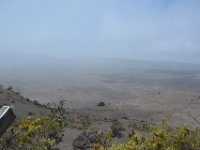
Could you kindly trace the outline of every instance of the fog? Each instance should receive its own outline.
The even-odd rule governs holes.
[[[200,12],[199,8],[200,4],[200,0],[149,0],[135,1],[129,0],[125,1],[119,0],[103,0],[99,1],[87,0],[61,0],[57,1],[51,0],[39,0],[29,1],[23,0],[13,1],[15,0],[8,1],[4,0],[0,2],[0,58],[1,67],[8,68],[9,66],[20,67],[24,65],[30,66],[36,64],[40,65],[61,63],[74,58],[80,61],[91,60],[95,63],[96,58],[119,59],[128,59],[145,60],[162,61],[199,63],[200,53],[200,32],[199,28],[200,24]]]
[[[17,119],[20,120],[25,117],[32,118],[49,115],[49,110],[53,110],[52,114],[68,124],[62,138],[58,137],[56,141],[61,143],[53,147],[63,149],[77,149],[71,147],[77,144],[81,148],[88,147],[88,140],[91,147],[93,143],[88,137],[95,137],[97,133],[107,133],[119,128],[119,132],[113,142],[126,141],[133,130],[145,136],[149,134],[148,129],[150,124],[157,125],[163,117],[168,120],[170,127],[187,126],[192,129],[200,126],[200,24],[200,0],[0,0],[0,107],[5,105],[12,106]],[[61,104],[59,100],[65,100],[64,109]],[[80,143],[76,141],[80,137],[84,138]],[[48,109],[54,106],[58,109]],[[121,135],[121,128],[125,129]]]
[[[193,80],[199,73],[200,53],[199,49],[200,45],[200,12],[199,8],[200,4],[200,0],[148,0],[136,1],[128,0],[124,1],[120,0],[103,0],[99,1],[89,0],[61,0],[57,1],[51,0],[39,0],[29,1],[23,0],[13,1],[15,0],[7,1],[0,1],[0,83],[6,87],[12,85],[15,90],[30,98],[41,100],[52,101],[60,97],[70,99],[74,96],[73,92],[65,91],[61,94],[56,92],[60,89],[74,89],[75,92],[82,91],[82,87],[90,89],[96,89],[97,93],[102,90],[101,96],[108,91],[113,88],[113,82],[119,84],[119,88],[112,95],[112,90],[108,97],[122,94],[120,90],[130,85],[127,82],[140,84],[145,87],[151,87],[155,86],[156,90],[160,88],[172,88],[177,87],[177,89],[184,87],[196,91],[199,87],[199,82]],[[87,91],[80,94],[80,98],[75,99],[79,101],[83,95],[87,101],[88,95]],[[178,84],[174,84],[174,80],[178,75]],[[186,83],[184,78],[189,78],[191,82]],[[97,99],[96,95],[90,99]],[[131,83],[131,87],[135,87],[135,85]],[[107,90],[103,89],[108,86]]]

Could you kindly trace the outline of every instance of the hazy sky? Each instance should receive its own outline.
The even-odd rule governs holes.
[[[4,59],[15,58],[13,61],[24,58],[28,59],[35,58],[49,57],[54,58],[66,58],[74,56],[79,57],[105,57],[143,59],[178,61],[200,62],[200,0],[0,0],[0,54]]]

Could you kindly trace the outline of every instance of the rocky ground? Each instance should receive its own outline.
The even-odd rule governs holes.
[[[138,98],[134,101],[110,102],[101,101],[97,102],[96,101],[91,104],[84,104],[83,107],[73,108],[67,107],[69,102],[67,100],[65,104],[66,107],[65,118],[68,125],[65,130],[63,140],[56,146],[62,150],[70,150],[72,149],[79,150],[83,149],[86,150],[90,148],[97,143],[97,134],[108,133],[111,131],[114,133],[113,143],[117,143],[128,139],[128,135],[131,133],[133,128],[138,132],[144,135],[148,134],[147,129],[150,124],[154,124],[158,125],[161,118],[167,118],[172,126],[186,125],[192,128],[200,126],[200,115],[199,108],[200,96],[196,93],[165,90],[166,91],[156,91],[150,96],[146,97]],[[6,105],[13,106],[17,118],[21,119],[29,115],[30,116],[35,117],[46,114],[48,110],[46,104],[40,104],[39,101],[30,99],[23,97],[20,93],[16,92],[10,87],[5,88],[1,86],[0,93],[0,106]]]
[[[98,142],[97,134],[107,133],[111,130],[115,136],[113,140],[114,143],[118,142],[122,140],[127,139],[128,133],[133,127],[137,128],[141,132],[145,131],[145,130],[148,125],[146,121],[128,118],[121,110],[115,109],[109,104],[102,102],[97,103],[95,108],[85,109],[66,109],[65,118],[68,124],[64,132],[64,136],[62,141],[56,146],[62,150],[67,150],[74,149],[78,150],[81,149],[88,149]],[[22,119],[25,117],[30,116],[35,117],[40,116],[46,114],[48,110],[45,104],[41,104],[36,100],[31,100],[20,95],[20,93],[13,91],[12,87],[6,88],[8,89],[0,88],[0,106],[6,105],[14,107],[14,112],[17,118],[18,119]]]

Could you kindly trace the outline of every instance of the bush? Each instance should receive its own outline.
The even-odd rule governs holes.
[[[34,119],[31,119],[28,117],[22,120],[18,120],[14,122],[10,129],[3,137],[4,138],[0,138],[0,149],[7,150],[49,150],[53,149],[52,147],[62,140],[63,132],[64,128],[66,124],[64,121],[64,116],[63,118],[64,112],[64,107],[58,106],[57,112],[55,107],[54,110],[53,114],[51,113],[48,114]],[[61,101],[61,105],[63,106],[63,104]]]
[[[174,129],[170,128],[167,123],[167,121],[163,119],[162,121],[161,128],[156,128],[158,127],[152,126],[150,128],[151,136],[147,137],[144,137],[138,134],[134,134],[128,141],[127,143],[121,143],[119,146],[113,145],[109,148],[105,148],[103,145],[97,149],[95,146],[95,150],[187,150],[200,149],[200,129],[198,128],[194,131],[190,130],[186,127],[182,127]]]
[[[22,121],[16,121],[13,125],[11,129],[11,134],[9,135],[10,141],[8,144],[8,139],[9,138],[1,139],[1,149],[28,149],[33,150],[37,149],[38,150],[44,150],[49,149],[61,140],[62,136],[62,132],[65,125],[62,120],[59,120],[55,118],[52,118],[48,116],[45,116],[34,119],[29,119],[27,118]]]
[[[13,91],[13,87],[11,86],[10,85],[7,89],[7,90],[12,91]]]
[[[72,127],[73,129],[82,130],[84,129],[84,126],[80,124],[76,124],[72,125]]]

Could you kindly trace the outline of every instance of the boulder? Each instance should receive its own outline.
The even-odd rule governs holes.
[[[98,142],[97,131],[85,131],[81,133],[73,142],[73,149],[76,150],[89,150],[95,146]]]
[[[98,103],[99,108],[100,107],[105,106],[105,103],[102,101]]]
[[[34,105],[38,105],[40,103],[36,100],[32,100],[34,101],[32,102]]]

